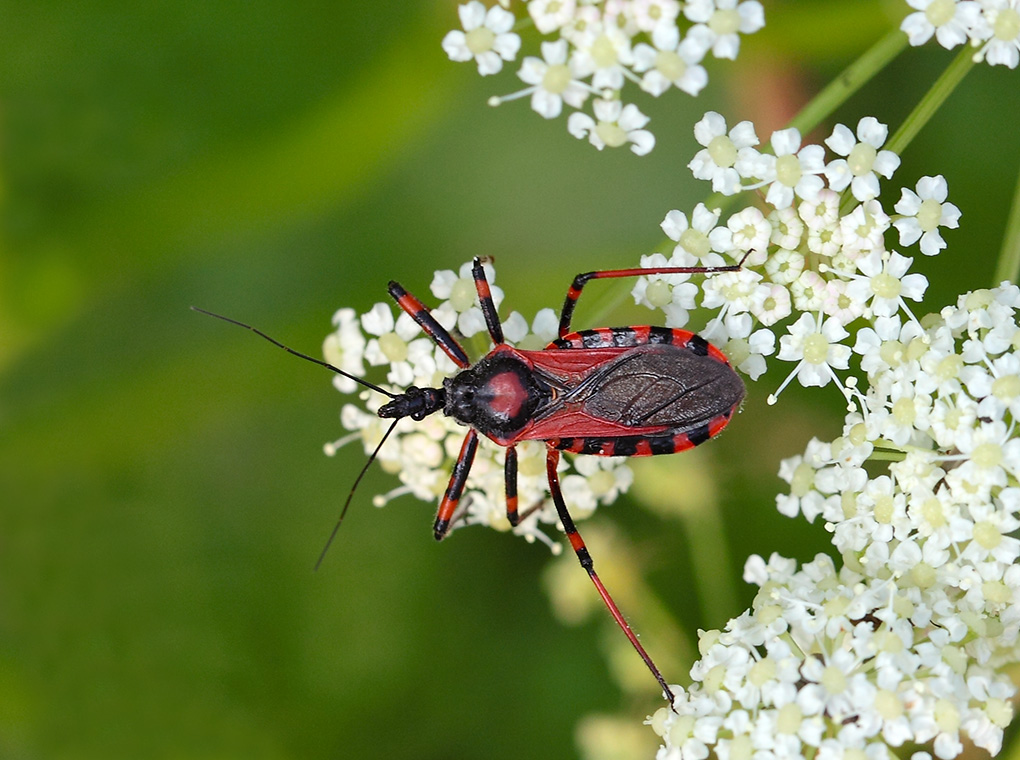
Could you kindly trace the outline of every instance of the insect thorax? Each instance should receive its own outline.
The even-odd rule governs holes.
[[[511,440],[532,421],[536,410],[551,397],[551,390],[540,380],[529,365],[510,350],[492,352],[472,367],[444,381],[446,396],[444,413],[499,442]]]

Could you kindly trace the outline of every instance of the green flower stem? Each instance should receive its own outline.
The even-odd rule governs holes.
[[[973,53],[970,47],[965,45],[961,51],[904,121],[885,147],[898,154],[902,153],[921,129],[945,101],[974,65]]]
[[[812,131],[824,120],[907,47],[907,36],[898,29],[893,29],[851,64],[805,106],[789,123],[787,127],[796,127],[803,136]]]
[[[708,461],[699,466],[689,461],[672,465],[653,459],[631,465],[636,477],[631,493],[649,512],[665,518],[679,520],[683,524],[691,556],[692,580],[705,620],[727,620],[740,610],[739,595],[734,578],[728,569],[733,567],[727,540],[727,529],[716,488],[711,465]],[[686,470],[687,479],[682,500],[677,498],[677,477]]]
[[[803,107],[787,126],[797,128],[802,136],[807,135],[907,47],[908,40],[905,34],[898,29],[893,29],[864,53]],[[704,203],[708,208],[725,210],[736,201],[740,194],[726,196],[713,192]]]
[[[1016,283],[1020,274],[1020,173],[1018,173],[1018,180],[1005,232],[1002,248],[1000,252],[993,284],[997,285],[1004,280]]]
[[[727,528],[717,501],[712,502],[694,513],[684,515],[684,522],[689,540],[694,583],[705,620],[717,621],[727,620],[736,615],[740,607],[733,577],[728,570],[734,566],[727,542]]]

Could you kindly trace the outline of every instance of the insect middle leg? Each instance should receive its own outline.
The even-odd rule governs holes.
[[[570,323],[577,302],[585,285],[592,279],[602,279],[632,277],[660,274],[710,274],[724,272],[739,271],[742,267],[742,261],[740,264],[717,267],[665,267],[635,268],[612,270],[601,270],[578,274],[574,279],[568,291],[561,313],[559,328],[559,337],[562,338],[570,332]]]
[[[459,503],[476,453],[478,442],[477,432],[472,427],[466,435],[457,460],[454,465],[450,480],[440,505],[434,527],[434,535],[437,541],[446,537],[450,527],[452,517]]]
[[[519,524],[520,518],[518,510],[517,475],[518,460],[516,447],[510,446],[506,449],[504,466],[505,474],[506,514],[511,526],[515,527]]]
[[[642,645],[594,570],[592,558],[568,511],[561,491],[557,469],[560,457],[560,452],[550,446],[547,452],[547,472],[550,490],[558,515],[568,539],[581,565],[585,569],[599,594],[615,621],[620,627],[661,687],[671,706],[676,698],[658,668]]]

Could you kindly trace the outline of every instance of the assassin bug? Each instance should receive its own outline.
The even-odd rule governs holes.
[[[672,703],[673,693],[595,571],[592,559],[571,517],[561,491],[558,470],[561,451],[601,456],[645,456],[685,451],[717,435],[728,423],[744,398],[745,386],[722,352],[694,333],[679,329],[643,325],[570,331],[571,318],[584,286],[591,280],[661,274],[705,274],[740,270],[740,265],[717,267],[661,267],[594,271],[577,275],[570,286],[560,316],[558,338],[540,350],[519,350],[506,343],[481,260],[475,257],[472,272],[481,311],[494,347],[473,366],[457,339],[435,319],[425,305],[393,280],[387,290],[397,303],[461,370],[437,388],[410,387],[397,395],[326,363],[292,350],[249,325],[193,307],[202,312],[246,328],[291,353],[332,370],[392,399],[378,410],[378,416],[394,420],[375,451],[404,416],[419,421],[439,410],[468,428],[434,524],[434,537],[440,541],[448,534],[474,459],[480,433],[506,449],[504,466],[507,517],[512,526],[519,524],[516,444],[537,439],[547,444],[546,467],[549,489],[559,519],[574,552],[613,617]],[[374,453],[355,481],[355,488],[374,457]],[[342,520],[353,494],[353,488],[341,513]]]

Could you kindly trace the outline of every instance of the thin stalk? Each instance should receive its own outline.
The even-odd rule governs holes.
[[[805,106],[801,110],[789,123],[787,127],[795,127],[804,135],[809,133],[906,48],[908,40],[905,34],[898,29],[893,29],[851,64]]]
[[[900,126],[885,147],[898,154],[902,153],[921,129],[941,106],[974,65],[973,52],[969,46],[965,46],[942,74]]]
[[[797,128],[802,135],[807,135],[907,47],[907,36],[898,29],[893,29],[852,63],[803,107],[786,126]],[[725,210],[734,203],[739,194],[727,196],[714,192],[704,202],[708,208]]]
[[[1003,245],[999,255],[998,262],[994,277],[994,286],[1005,280],[1016,283],[1020,277],[1020,173],[1018,173],[1018,180],[1004,236]]]

